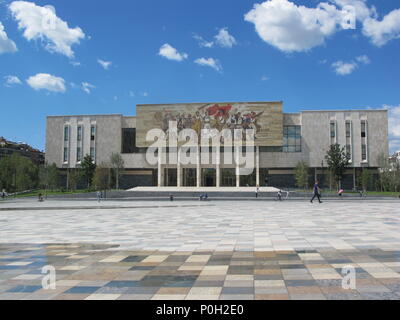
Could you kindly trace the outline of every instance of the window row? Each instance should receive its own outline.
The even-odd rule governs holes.
[[[283,147],[282,151],[285,152],[301,152],[301,126],[293,125],[289,126],[284,126],[283,131]]]
[[[64,141],[69,141],[70,139],[70,126],[64,126]],[[77,128],[77,141],[82,141],[83,131],[83,127],[82,125],[78,125]],[[96,127],[95,125],[91,125],[90,132],[90,139],[91,141],[95,141],[96,133]]]
[[[352,122],[346,119],[345,126],[345,133],[346,143],[345,147],[346,149],[346,153],[349,159],[352,160],[353,154],[352,152],[353,148],[352,144],[353,130]],[[360,132],[361,142],[361,161],[367,161],[367,124],[367,120],[361,120],[361,128]],[[337,122],[333,120],[330,123],[330,134],[331,144],[337,143]]]
[[[76,162],[80,163],[83,159],[82,147],[77,147],[76,152]],[[63,161],[64,163],[68,163],[69,161],[69,149],[68,147],[64,147],[63,154]],[[89,154],[92,159],[92,161],[95,161],[95,157],[96,157],[95,153],[95,149],[94,147],[90,147],[90,152]]]

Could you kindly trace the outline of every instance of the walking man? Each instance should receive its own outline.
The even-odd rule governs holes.
[[[256,188],[255,193],[256,198],[258,198],[259,191],[259,187],[257,184]]]
[[[311,200],[310,201],[312,204],[316,196],[318,199],[319,203],[322,203],[321,199],[320,201],[320,196],[319,181],[317,180],[314,185],[313,192],[313,196]]]
[[[97,201],[100,202],[101,200],[101,192],[99,191],[98,190],[96,194],[97,197]]]

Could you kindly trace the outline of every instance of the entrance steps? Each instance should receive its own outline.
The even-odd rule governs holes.
[[[207,193],[223,193],[227,192],[232,193],[255,193],[257,187],[138,187],[130,189],[125,191],[132,192],[162,192],[175,193],[186,192]],[[259,187],[259,192],[278,192],[280,189],[273,187]]]

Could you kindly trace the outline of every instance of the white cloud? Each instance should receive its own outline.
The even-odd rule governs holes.
[[[10,53],[18,51],[16,45],[12,40],[8,38],[7,34],[5,31],[3,24],[0,21],[0,54],[10,52]]]
[[[265,81],[269,80],[269,77],[268,77],[264,75],[264,76],[261,77],[261,81]]]
[[[252,10],[245,15],[245,20],[254,24],[257,33],[264,41],[284,52],[296,52],[307,51],[317,46],[324,44],[325,39],[337,31],[337,25],[341,18],[341,15],[336,6],[326,3],[319,3],[316,8],[310,8],[303,6],[299,6],[287,0],[269,0],[259,4],[255,4]]]
[[[143,94],[141,94],[145,97],[148,97],[149,93],[148,95],[148,92],[143,92]]]
[[[3,84],[7,87],[10,87],[14,85],[22,84],[21,80],[16,76],[10,75],[4,77],[5,81],[5,84]]]
[[[74,66],[75,67],[81,66],[81,63],[77,61],[70,61],[70,64]]]
[[[255,4],[253,8],[244,16],[245,20],[254,24],[257,33],[264,41],[284,52],[296,52],[307,51],[317,46],[324,44],[325,39],[342,29],[348,29],[349,26],[348,21],[354,19],[348,14],[353,11],[348,11],[351,6],[355,15],[354,20],[354,27],[356,26],[356,21],[361,22],[363,35],[369,38],[374,45],[378,46],[382,46],[391,40],[400,38],[400,9],[396,9],[390,12],[378,21],[378,13],[374,6],[368,6],[366,0],[329,0],[330,3],[326,2],[319,2],[315,8],[311,8],[296,4],[288,0],[267,0],[260,4]]]
[[[63,78],[54,76],[49,74],[41,73],[40,73],[30,77],[26,80],[29,86],[36,90],[47,90],[53,92],[64,92],[66,91],[65,82]]]
[[[80,40],[86,37],[80,27],[69,28],[67,23],[61,19],[56,15],[54,7],[50,6],[39,6],[34,3],[25,1],[14,1],[9,6],[10,9],[15,20],[18,21],[18,28],[24,30],[23,35],[28,41],[33,40],[40,40],[48,51],[62,54],[70,58],[74,58],[74,53],[71,48],[73,44],[79,44]]]
[[[183,60],[188,58],[188,55],[185,53],[179,53],[175,48],[170,45],[166,43],[159,49],[159,55],[160,55],[168,59],[178,61],[183,61]]]
[[[106,70],[110,69],[109,68],[112,64],[112,62],[110,61],[106,61],[101,59],[97,59],[97,62]]]
[[[371,63],[369,62],[371,62],[368,56],[366,55],[362,55],[355,58],[355,61],[346,62],[340,61],[342,60],[332,63],[331,66],[335,70],[336,74],[341,75],[348,75],[350,74],[362,64],[366,65]]]
[[[87,82],[82,82],[81,86],[83,91],[87,93],[88,94],[92,93],[91,92],[91,90],[95,88],[95,86]]]
[[[380,21],[374,18],[367,18],[363,23],[363,34],[371,39],[371,42],[375,45],[379,47],[384,45],[391,40],[400,38],[400,9],[396,9],[387,14],[384,18]]]
[[[214,46],[214,42],[212,41],[206,41],[204,38],[197,34],[194,34],[193,37],[195,39],[198,41],[200,47],[203,47],[210,48]]]
[[[229,33],[227,28],[220,28],[218,32],[214,37],[215,41],[208,41],[204,39],[204,38],[197,34],[194,34],[192,37],[198,41],[200,47],[212,48],[216,45],[227,48],[230,48],[237,44],[236,39],[230,34]]]
[[[360,63],[366,64],[370,64],[371,61],[370,60],[368,56],[367,55],[364,55],[356,57],[356,60]]]
[[[234,37],[228,32],[227,28],[221,28],[218,33],[214,38],[216,39],[215,42],[222,47],[225,47],[230,48],[235,45],[237,44],[237,43]]]
[[[362,22],[366,19],[372,17],[376,17],[377,13],[376,14],[376,9],[374,6],[368,7],[366,3],[366,0],[332,0],[330,1],[338,5],[341,9],[346,6],[351,6],[355,9],[356,19]]]
[[[383,20],[378,20],[378,14],[376,8],[373,6],[368,7],[365,0],[332,0],[341,7],[346,5],[350,5],[354,7],[356,12],[356,18],[363,24],[362,33],[371,40],[373,44],[379,47],[384,45],[391,40],[400,38],[400,9],[396,9],[390,12],[381,19]]]
[[[337,75],[348,75],[352,73],[358,66],[355,62],[348,62],[339,61],[335,62],[331,65],[334,69]]]
[[[212,58],[202,58],[204,57],[197,59],[193,62],[202,66],[207,66],[212,68],[220,72],[221,70],[222,72],[222,67],[219,61],[219,60]]]

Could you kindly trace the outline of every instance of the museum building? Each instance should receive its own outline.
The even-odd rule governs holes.
[[[320,180],[322,186],[328,186],[330,182],[325,156],[331,144],[338,143],[346,149],[350,162],[342,180],[342,187],[349,190],[357,187],[363,167],[370,169],[376,178],[380,154],[388,155],[388,117],[387,110],[337,110],[301,111],[297,113],[283,113],[283,102],[224,102],[222,103],[193,103],[137,105],[136,116],[124,116],[120,114],[100,115],[48,116],[46,127],[46,162],[56,164],[63,174],[63,184],[67,184],[67,172],[75,168],[79,168],[84,156],[89,154],[96,164],[109,163],[112,153],[120,153],[124,161],[124,168],[120,181],[120,187],[127,189],[140,186],[211,187],[229,187],[265,185],[283,188],[295,188],[294,170],[299,161],[304,161],[310,168],[310,184],[316,179]],[[216,163],[204,163],[199,160],[188,164],[159,162],[150,164],[146,156],[149,147],[153,145],[147,138],[148,130],[157,129],[168,132],[170,122],[176,123],[178,132],[187,129],[200,134],[201,129],[215,129],[219,132],[237,129],[254,129],[254,169],[248,174],[240,174],[239,164],[229,163],[220,160]],[[222,146],[211,150],[217,152],[219,160],[226,149]],[[200,159],[202,150],[199,146],[196,159]],[[164,152],[169,153],[168,146]]]

